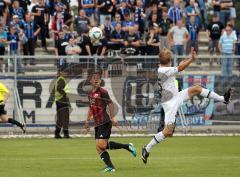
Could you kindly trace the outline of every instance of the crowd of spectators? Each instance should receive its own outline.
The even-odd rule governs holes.
[[[211,0],[214,12],[213,19],[208,20],[206,4],[209,0],[78,0],[78,13],[74,15],[70,5],[70,0],[0,0],[0,55],[4,55],[6,46],[8,46],[10,54],[18,54],[22,50],[24,55],[34,55],[34,51],[37,45],[36,41],[40,39],[42,48],[48,51],[46,38],[53,38],[55,42],[55,55],[74,55],[91,56],[95,54],[102,56],[107,55],[107,50],[118,50],[125,54],[134,55],[157,55],[162,48],[166,47],[172,49],[173,53],[179,55],[188,54],[192,46],[198,51],[199,30],[207,30],[209,42],[209,53],[213,54],[215,48],[218,53],[222,48],[219,44],[220,37],[225,34],[221,32],[226,26],[230,26],[231,30],[235,31],[235,40],[236,42],[238,33],[235,27],[234,20],[236,17],[236,12],[234,4],[234,0]],[[94,26],[99,26],[103,31],[104,37],[100,40],[100,44],[94,44],[88,36],[88,30]],[[27,59],[22,62],[25,65],[35,65],[34,59]],[[21,63],[19,59],[18,67],[21,73]],[[63,59],[61,63],[67,62]]]

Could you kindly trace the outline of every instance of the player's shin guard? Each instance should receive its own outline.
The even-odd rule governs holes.
[[[107,166],[108,167],[114,168],[114,167],[110,159],[110,157],[107,151],[103,151],[100,155],[100,157],[104,162]]]
[[[165,139],[165,137],[162,132],[158,132],[160,133],[157,133],[154,137],[149,143],[146,147],[147,152],[151,152],[150,151],[154,145],[158,144],[159,143]]]
[[[129,151],[130,151],[129,146],[129,144],[123,144],[111,141],[108,143],[107,149],[112,149],[110,150],[117,149],[125,149]]]
[[[23,128],[23,124],[22,124],[19,122],[11,118],[8,119],[8,123],[10,123],[16,125],[21,128]]]

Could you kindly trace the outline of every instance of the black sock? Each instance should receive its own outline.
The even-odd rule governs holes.
[[[23,125],[19,122],[11,118],[9,118],[8,121],[8,123],[14,124],[21,128],[23,128]]]
[[[123,144],[111,141],[108,143],[108,147],[106,148],[111,149],[125,149],[129,151],[130,151],[129,146],[129,144]]]
[[[103,151],[100,155],[100,157],[108,167],[110,167],[114,168],[114,167],[110,159],[110,157],[107,151]]]

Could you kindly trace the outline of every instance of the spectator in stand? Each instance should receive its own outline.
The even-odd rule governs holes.
[[[153,14],[156,14],[157,16],[157,21],[159,22],[162,18],[162,13],[161,12],[163,11],[159,10],[158,9],[157,3],[156,5],[155,3],[151,5],[150,10],[151,10],[148,16],[148,21],[151,21],[152,19]]]
[[[111,0],[98,0],[97,3],[97,8],[99,9],[100,19],[100,25],[104,23],[106,17],[108,16],[110,19],[111,22],[111,15],[113,8],[113,4]]]
[[[31,0],[18,0],[19,2],[19,6],[23,8],[24,12],[27,13],[28,11],[28,6],[32,5],[31,4]]]
[[[115,20],[113,20],[111,24],[113,28],[115,28],[117,24],[122,24],[122,23],[121,19],[120,14],[116,14],[115,16]]]
[[[23,20],[25,16],[26,13],[23,8],[19,6],[19,1],[18,0],[14,0],[12,4],[12,8],[10,10],[10,14],[12,18],[15,14],[16,15],[18,16],[20,20]]]
[[[58,12],[56,16],[56,18],[53,18],[52,23],[52,31],[54,34],[54,40],[57,40],[59,32],[62,31],[64,24],[64,22],[63,17],[61,12]]]
[[[230,57],[233,55],[234,55],[235,49],[235,42],[236,42],[235,38],[231,35],[232,31],[232,27],[231,25],[227,25],[225,29],[226,33],[227,34],[222,34],[219,41],[219,48],[222,55],[226,57],[227,58],[222,58],[221,61],[222,75],[228,78],[232,76],[233,58]]]
[[[150,55],[158,55],[159,53],[160,42],[159,39],[158,30],[153,27],[150,27],[148,33],[147,38],[146,42],[147,40],[147,54]]]
[[[60,31],[58,34],[58,38],[55,42],[55,55],[58,56],[65,56],[66,54],[66,53],[65,49],[68,44],[68,40],[64,38],[65,35],[63,31]],[[63,68],[61,67],[66,68],[67,66],[66,59],[64,58],[59,58],[58,62],[57,63],[58,68]]]
[[[167,48],[170,46],[167,43],[167,36],[168,32],[173,25],[172,20],[168,17],[167,10],[163,10],[162,13],[162,18],[160,22],[160,43],[161,41],[160,49],[163,49],[164,47]]]
[[[83,56],[90,56],[91,58],[92,54],[93,46],[91,42],[91,40],[88,34],[89,30],[87,27],[85,30],[84,29],[80,37],[79,38],[78,43],[79,47],[80,45],[81,51],[80,55]]]
[[[127,7],[127,3],[126,0],[122,0],[121,3],[121,5],[117,12],[119,15],[120,13],[121,21],[124,21],[125,20],[124,15],[127,14],[125,13],[130,14],[130,10],[128,6]]]
[[[216,14],[219,18],[220,20],[220,13],[221,9],[220,2],[222,0],[212,0],[212,2],[214,14]]]
[[[199,7],[201,15],[202,28],[205,32],[206,29],[207,21],[207,17],[206,4],[205,6],[206,1],[205,3],[206,0],[198,0]]]
[[[198,53],[198,47],[199,31],[199,27],[195,22],[195,20],[196,16],[191,16],[190,18],[190,22],[187,26],[187,27],[189,34],[190,39],[187,44],[186,55],[187,53],[187,55],[191,53],[191,48],[193,47],[195,50],[197,55]],[[197,63],[200,64],[200,61],[198,60],[197,59]]]
[[[81,0],[81,4],[82,8],[85,12],[85,13],[88,18],[90,22],[91,27],[92,26],[95,26],[96,25],[94,15],[95,6],[94,2],[95,4],[94,0]]]
[[[7,8],[8,10],[7,5],[7,4],[4,0],[0,0],[0,21],[2,24],[6,24],[7,15],[8,13],[6,12],[8,12]]]
[[[137,0],[137,4],[134,9],[134,23],[138,25],[138,28],[141,34],[142,33],[143,35],[145,28],[145,26],[144,21],[146,16],[142,0]]]
[[[162,13],[163,10],[167,11],[167,5],[166,0],[154,0],[154,3],[156,3],[158,7],[158,8]]]
[[[0,27],[0,56],[4,56],[5,54],[5,48],[7,44],[7,33],[4,29],[4,26],[1,22]],[[0,72],[3,72],[3,62],[4,62],[3,58],[0,58]]]
[[[177,25],[172,27],[169,31],[168,35],[167,36],[167,40],[169,43],[171,47],[174,54],[180,56],[184,54],[184,48],[189,39],[189,34],[187,30],[183,25],[182,19],[177,22]]]
[[[196,4],[195,0],[190,0],[190,2],[189,6],[186,7],[186,13],[187,17],[186,22],[187,25],[190,24],[190,17],[192,16],[196,17],[195,18],[194,17],[195,21],[194,23],[199,26],[200,24],[200,10],[197,3]]]
[[[134,26],[134,22],[132,21],[130,17],[130,13],[128,12],[127,11],[124,15],[124,19],[122,29],[124,30],[122,31],[128,32],[130,28]]]
[[[20,30],[21,26],[23,26],[24,22],[24,20],[20,20],[18,16],[19,15],[14,15],[12,18],[12,22],[11,20],[10,25],[15,26],[17,29],[17,33],[20,33],[21,32],[21,28]]]
[[[15,25],[11,25],[10,28],[9,32],[7,34],[7,39],[9,46],[11,56],[12,55],[17,55],[15,56],[19,55],[20,51],[20,47],[19,36],[17,32],[17,29]],[[22,67],[21,59],[20,58],[16,58],[17,67],[17,71],[18,73],[22,73],[23,72]],[[14,67],[15,60],[14,62],[12,59],[13,67]]]
[[[90,28],[90,22],[89,18],[85,15],[85,12],[82,8],[79,12],[79,16],[75,19],[75,28],[79,36],[81,35],[83,30],[87,29],[85,28]]]
[[[220,5],[221,9],[220,14],[220,20],[224,26],[225,26],[228,20],[230,20],[231,16],[231,9],[233,6],[232,0],[220,0]]]
[[[157,30],[159,33],[161,31],[160,24],[160,22],[157,17],[157,14],[152,14],[151,17],[152,17],[149,23],[148,28],[153,28]]]
[[[129,27],[129,30],[125,35],[124,39],[125,53],[129,55],[129,54],[131,55],[135,55],[139,54],[140,40],[139,36],[136,32],[134,27]]]
[[[212,19],[211,23],[207,26],[207,36],[209,44],[208,49],[209,54],[212,55],[214,54],[214,49],[217,55],[218,53],[219,55],[219,50],[218,46],[219,40],[221,36],[222,31],[224,28],[223,24],[219,21],[219,17],[218,14],[215,14]],[[210,64],[212,64],[212,60],[210,60]]]
[[[113,42],[114,42],[114,44],[113,49],[116,50],[120,50],[123,46],[124,42],[125,32],[123,31],[120,23],[118,23],[115,28],[112,32],[110,41]]]
[[[104,23],[99,27],[102,29],[104,37],[108,40],[110,39],[113,28],[111,24],[110,18],[108,17],[106,17]]]
[[[22,36],[23,34],[26,38],[26,40],[23,45],[23,54],[26,55],[34,56],[35,54],[35,44],[36,38],[40,31],[41,30],[39,26],[35,26],[35,25],[32,19],[30,14],[28,12],[25,16],[25,21],[22,27],[23,32]],[[35,61],[34,58],[30,58],[32,59],[25,59],[25,60],[24,64],[27,65],[29,60],[29,62],[30,65],[35,65]]]
[[[34,17],[34,25],[36,26],[40,26],[41,30],[40,32],[41,38],[42,46],[47,52],[46,37],[46,24],[48,21],[49,17],[49,13],[48,9],[45,5],[44,0],[38,0],[38,4],[33,7],[32,9],[32,13],[31,13]]]
[[[182,9],[180,7],[179,0],[174,0],[174,2],[173,6],[170,7],[168,11],[168,15],[169,17],[173,22],[173,24],[178,24],[176,23],[180,20],[182,20],[183,14]]]
[[[136,0],[128,0],[127,3],[128,1],[128,6],[131,12],[132,11],[133,13],[134,9],[135,5],[136,7]]]

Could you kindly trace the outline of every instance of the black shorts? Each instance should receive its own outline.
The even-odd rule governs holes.
[[[0,105],[0,117],[2,115],[6,115],[7,113],[4,109],[5,105]]]
[[[102,125],[97,126],[99,127],[95,127],[95,139],[109,139],[111,134],[112,123],[110,122],[104,124]]]

